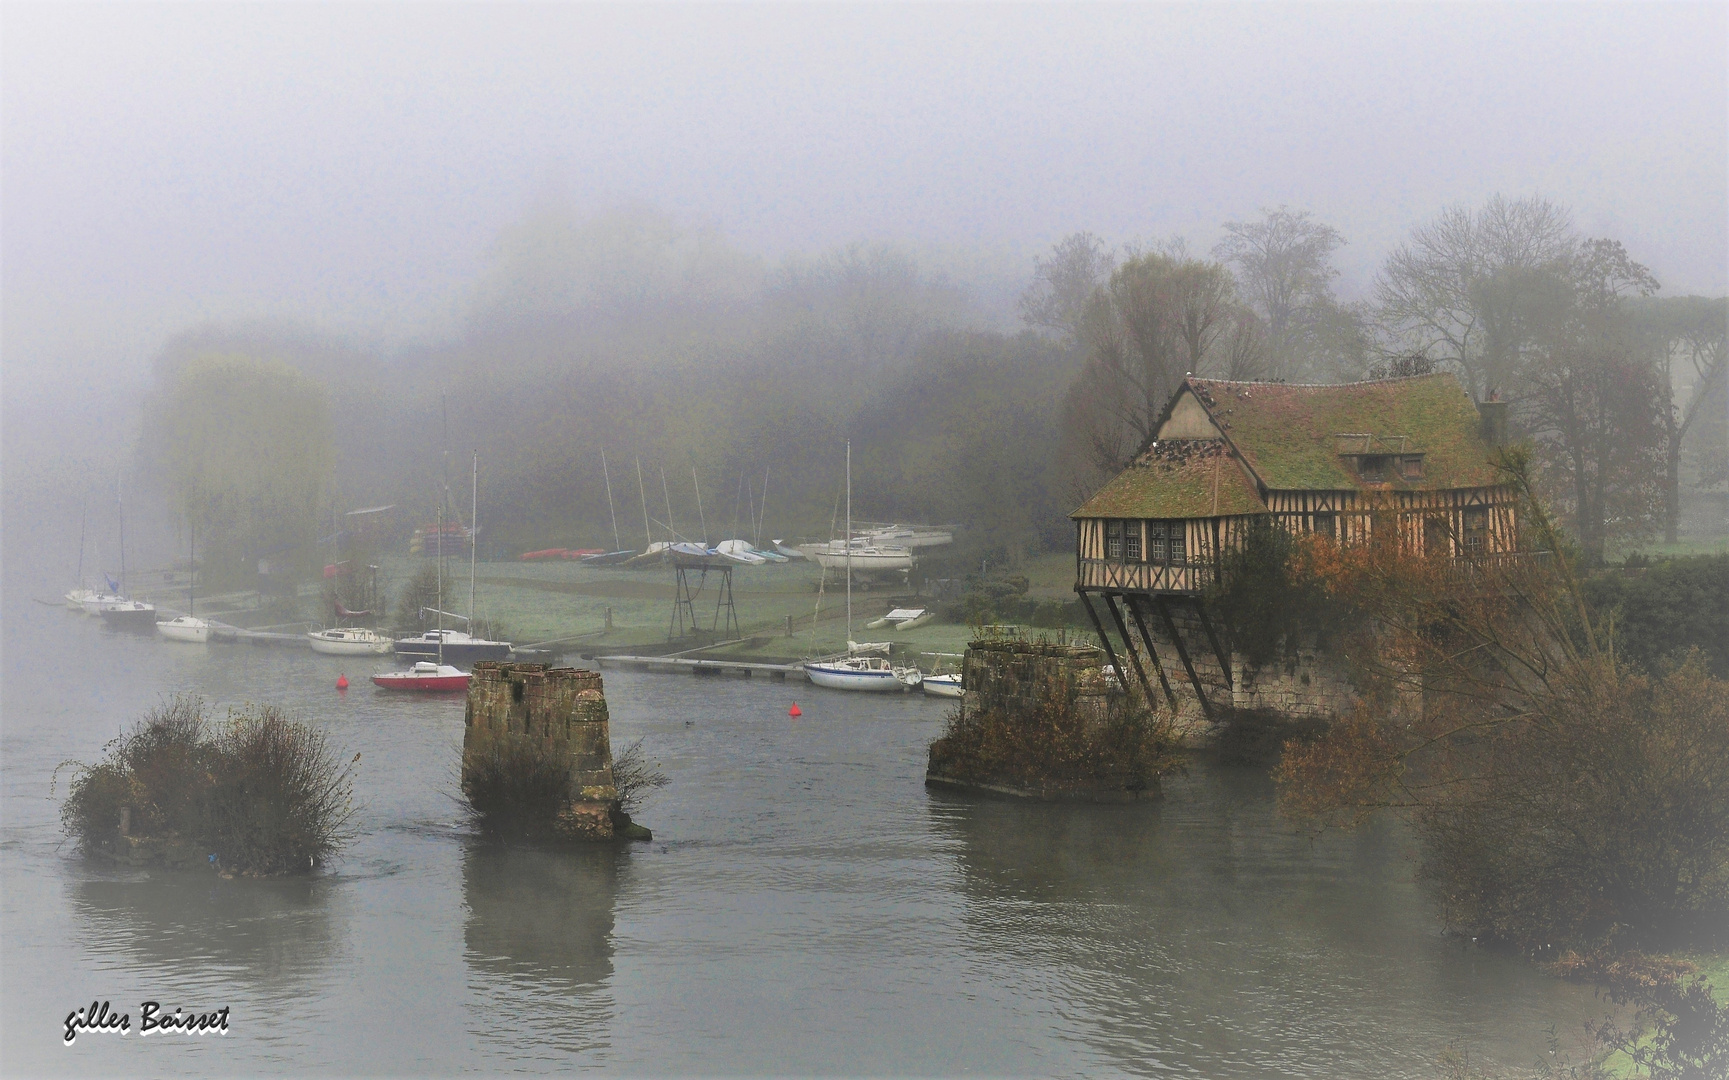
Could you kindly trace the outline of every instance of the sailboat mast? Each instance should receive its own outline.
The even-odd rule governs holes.
[[[82,504],[81,515],[80,546],[78,562],[78,588],[83,589],[85,585],[82,569],[86,537],[88,502],[87,496]]]
[[[642,506],[645,530],[645,553],[653,544],[649,517],[646,507],[646,492],[640,467],[640,456],[635,461],[639,484],[639,494]]]
[[[125,535],[124,530],[124,513],[123,498],[120,491],[119,478],[117,474],[116,498],[119,515],[119,532],[121,564],[120,593],[122,597],[127,596],[126,582],[127,576]]]
[[[706,549],[709,536],[706,529],[706,518],[703,510],[696,467],[693,464],[693,484],[699,509],[699,520],[702,531],[700,539]]]
[[[669,531],[669,543],[676,540],[676,530],[673,524],[673,517],[670,505],[670,496],[664,471],[662,467],[660,471],[663,484],[663,496],[668,517],[667,527]]]
[[[445,520],[447,504],[449,500],[448,481],[448,414],[447,395],[441,393],[441,444],[440,501],[437,532],[438,536],[436,612],[437,646],[437,665],[442,668],[444,661],[444,645],[442,621],[442,592],[445,549]]]
[[[478,530],[477,506],[478,464],[478,452],[475,450],[473,458],[471,485],[471,531],[470,542],[471,552],[470,597],[468,626],[471,636],[474,630],[475,608],[475,567]]]
[[[189,532],[188,601],[188,617],[194,616],[195,580],[195,525],[189,518],[188,527]]]
[[[444,645],[442,621],[442,594],[445,540],[445,512],[448,499],[447,468],[441,469],[441,495],[437,527],[438,545],[436,566],[437,570],[436,614],[437,662],[441,668],[444,663]],[[447,466],[448,451],[443,451]]]
[[[615,539],[615,551],[622,549],[612,494],[610,487],[610,479],[604,449],[602,449],[601,454],[603,462],[603,478],[605,479],[610,518]]]
[[[851,568],[851,490],[850,467],[850,439],[846,444],[846,503],[845,568],[847,580],[847,639],[850,647],[852,636],[852,591]]]
[[[768,484],[769,468],[765,466],[765,473],[764,488],[758,504],[758,515],[756,523],[756,536],[752,543],[760,547],[760,538],[763,520],[766,515],[766,493]]]

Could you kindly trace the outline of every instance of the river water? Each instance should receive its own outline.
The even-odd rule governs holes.
[[[944,707],[924,698],[847,695],[800,685],[607,672],[615,748],[637,739],[671,781],[639,813],[655,842],[572,852],[495,846],[465,828],[455,799],[463,701],[385,696],[362,678],[373,665],[294,650],[175,645],[107,631],[94,619],[32,602],[56,590],[25,584],[5,593],[0,870],[4,877],[0,1067],[6,1074],[407,1074],[591,1069],[641,1074],[981,1074],[1370,1077],[1435,1076],[1437,1055],[1454,1044],[1490,1061],[1528,1065],[1554,1026],[1565,1037],[1596,1011],[1589,992],[1443,938],[1413,877],[1409,839],[1393,825],[1309,838],[1276,817],[1270,783],[1254,770],[1201,766],[1168,784],[1164,803],[1126,807],[1028,805],[929,793],[922,784],[925,747],[941,728]],[[359,838],[328,873],[285,881],[221,880],[204,873],[118,871],[79,859],[60,835],[52,775],[64,759],[96,760],[104,744],[167,695],[190,690],[216,705],[274,702],[323,727],[346,755],[358,751]],[[231,1009],[225,1037],[85,1034],[62,1046],[65,1015],[96,998],[133,1015],[145,999],[194,1010]]]

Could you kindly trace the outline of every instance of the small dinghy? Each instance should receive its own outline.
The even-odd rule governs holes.
[[[964,693],[961,674],[956,673],[928,674],[923,677],[921,684],[924,694],[931,696],[949,698],[961,698]]]
[[[587,566],[605,566],[621,564],[634,557],[637,553],[633,548],[584,556],[580,560],[581,564]]]
[[[435,692],[466,691],[471,676],[452,665],[423,661],[415,663],[408,671],[377,673],[371,676],[373,683],[382,689],[412,691]]]
[[[752,548],[747,542],[737,539],[729,539],[719,543],[714,550],[723,558],[742,565],[764,565],[768,560],[766,556]]]
[[[896,608],[879,618],[865,624],[867,629],[887,627],[896,630],[913,628],[924,625],[934,617],[934,611],[923,608],[912,609],[906,608]]]

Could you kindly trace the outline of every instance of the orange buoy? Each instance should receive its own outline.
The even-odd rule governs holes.
[[[350,686],[345,674],[340,674],[335,687],[340,691],[345,691]]]
[[[797,718],[801,716],[802,712],[796,703],[793,703],[787,712],[790,717]]]

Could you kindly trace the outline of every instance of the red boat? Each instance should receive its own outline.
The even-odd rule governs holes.
[[[464,672],[454,666],[425,661],[414,663],[410,670],[375,674],[371,676],[373,682],[382,689],[433,692],[467,691],[471,673]]]
[[[520,561],[537,561],[555,559],[564,559],[567,555],[567,549],[561,548],[552,548],[524,553],[519,557]]]

